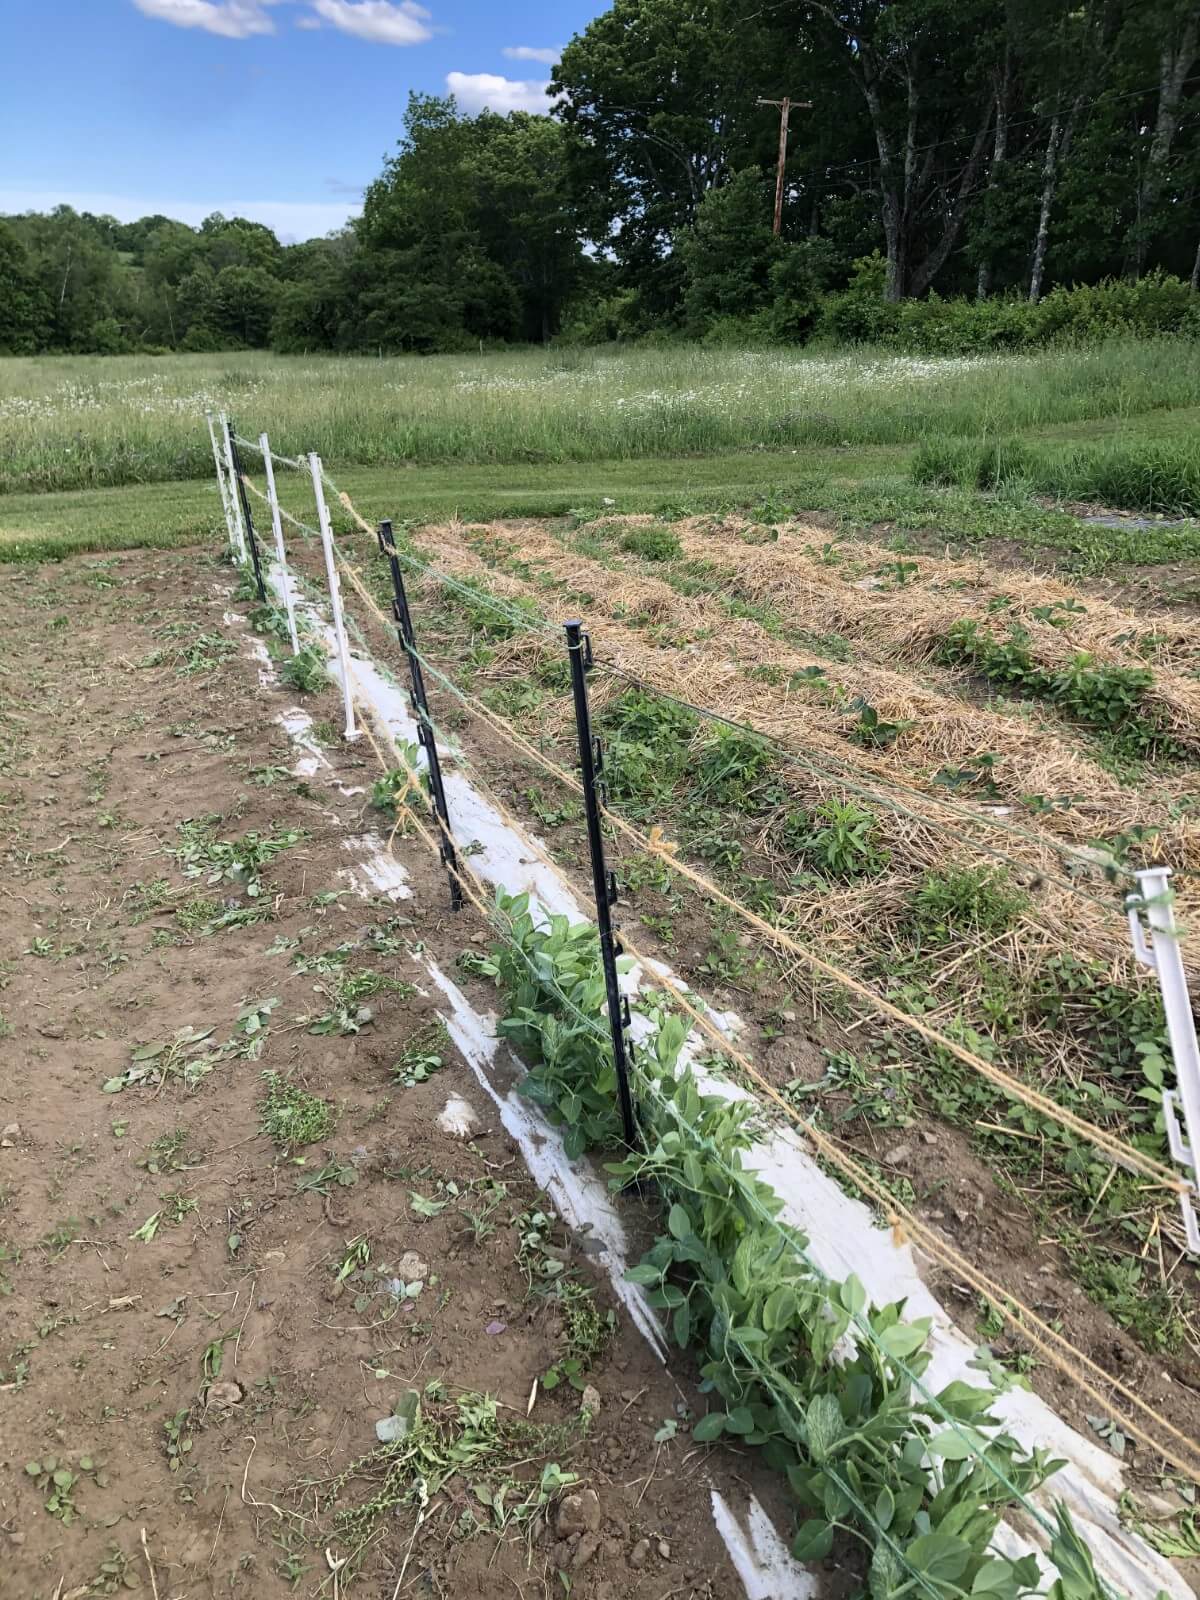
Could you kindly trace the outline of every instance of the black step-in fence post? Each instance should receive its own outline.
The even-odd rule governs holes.
[[[255,580],[261,603],[267,604],[268,598],[262,572],[258,541],[255,533],[248,495],[242,472],[242,464],[231,420],[230,425],[230,445],[239,500],[247,532]]]
[[[601,822],[600,791],[603,755],[600,739],[592,734],[586,675],[593,662],[590,641],[578,620],[564,623],[570,664],[599,940],[624,1137],[630,1149],[637,1144],[637,1132],[629,1079],[629,1050],[626,1030],[630,1021],[628,1001],[620,992],[616,963],[620,948],[612,928],[611,907],[617,900],[617,879],[607,868]]]
[[[390,518],[379,523],[377,534],[380,550],[388,559],[393,590],[393,612],[399,639],[409,664],[412,698],[418,724],[418,740],[426,755],[433,806],[441,839],[440,856],[449,876],[452,910],[457,912],[462,907],[463,897],[456,852],[450,827],[449,815],[433,723],[429,713],[426,691],[402,574],[398,558]]]

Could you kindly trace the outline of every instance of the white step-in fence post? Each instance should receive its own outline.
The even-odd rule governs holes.
[[[283,587],[289,634],[294,656],[299,654],[300,649],[296,625],[291,581],[287,566],[283,539],[281,519],[275,481],[272,456],[267,433],[263,432],[259,437],[259,447],[263,458],[274,540],[275,553]]]
[[[208,427],[222,506],[231,552],[236,560],[238,554],[237,540],[230,501],[229,490],[212,412],[207,410],[205,414]]]
[[[240,563],[244,563],[247,558],[247,546],[245,530],[243,526],[241,509],[237,486],[237,478],[227,413],[222,412],[219,418],[222,434],[226,466],[228,474],[229,493],[237,539],[236,555]]]
[[[1190,1170],[1191,1192],[1180,1196],[1188,1250],[1200,1256],[1200,1229],[1194,1204],[1200,1197],[1200,1051],[1174,915],[1169,867],[1136,870],[1138,892],[1126,898],[1135,958],[1158,975],[1176,1077],[1176,1088],[1163,1090],[1162,1103],[1170,1153],[1179,1165]],[[1143,911],[1152,937],[1148,943],[1142,920]]]
[[[340,584],[335,562],[332,530],[323,488],[322,469],[319,455],[312,451],[308,457],[318,515],[342,682],[345,717],[345,738],[350,742],[358,737],[354,716],[350,664],[341,599]]]

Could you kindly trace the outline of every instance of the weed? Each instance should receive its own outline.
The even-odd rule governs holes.
[[[718,727],[714,735],[704,741],[697,754],[696,772],[698,792],[717,804],[753,810],[760,809],[760,803],[751,803],[754,792],[771,765],[773,753],[769,742],[761,736],[734,728]]]
[[[169,1470],[173,1473],[178,1471],[187,1455],[191,1453],[194,1442],[190,1427],[191,1415],[191,1408],[186,1408],[163,1420],[164,1450],[167,1457]]]
[[[554,1501],[579,1480],[550,1460],[532,1480],[518,1477],[520,1465],[575,1443],[588,1424],[583,1414],[566,1424],[537,1424],[502,1417],[494,1398],[472,1393],[460,1394],[453,1403],[442,1400],[437,1385],[430,1385],[423,1396],[409,1390],[398,1403],[381,1445],[350,1464],[328,1485],[327,1498],[337,1507],[333,1525],[340,1545],[361,1550],[383,1521],[394,1518],[400,1508],[411,1508],[416,1519],[431,1499],[440,1495],[451,1480],[469,1470],[469,1499],[453,1530],[459,1539],[480,1531],[521,1533],[546,1514]],[[369,1498],[352,1507],[340,1504],[351,1483],[373,1483]]]
[[[832,1090],[847,1096],[847,1107],[839,1115],[839,1121],[863,1120],[879,1126],[908,1127],[915,1121],[912,1076],[902,1063],[887,1061],[872,1052],[861,1058],[846,1050],[826,1049],[826,1073],[823,1079],[810,1083],[792,1079],[784,1093],[793,1103],[800,1104],[810,1095]]]
[[[106,1554],[100,1561],[85,1594],[90,1597],[113,1596],[140,1587],[141,1581],[134,1564],[116,1544],[110,1544]]]
[[[582,807],[576,802],[565,799],[558,803],[548,802],[539,788],[534,785],[522,791],[524,797],[541,824],[546,827],[556,827],[581,820],[583,815]]]
[[[228,881],[252,899],[263,893],[262,869],[280,853],[302,841],[307,835],[300,829],[285,829],[267,836],[253,830],[236,839],[220,840],[213,836],[213,824],[209,818],[180,823],[181,846],[167,852],[176,862],[185,877],[194,878],[204,876],[209,886]]]
[[[867,749],[886,749],[891,747],[905,730],[913,725],[912,720],[891,721],[881,718],[877,710],[859,696],[852,703],[852,709],[860,713],[851,727],[849,737],[856,743]]]
[[[12,1284],[10,1279],[6,1274],[6,1268],[11,1268],[19,1264],[21,1257],[20,1248],[7,1241],[0,1240],[0,1297],[11,1295],[12,1291]]]
[[[93,1459],[85,1455],[78,1459],[79,1472],[73,1472],[67,1464],[55,1456],[48,1456],[25,1463],[25,1473],[36,1482],[38,1488],[46,1495],[45,1510],[67,1527],[79,1519],[80,1513],[74,1501],[74,1496],[84,1474],[95,1473],[98,1484],[106,1481],[102,1472],[97,1472]]]
[[[83,1225],[79,1218],[69,1217],[57,1222],[39,1241],[40,1247],[51,1255],[52,1259],[57,1259],[63,1255],[67,1249],[81,1237]]]
[[[411,1037],[391,1069],[393,1080],[406,1088],[425,1082],[444,1065],[444,1053],[448,1043],[448,1034],[444,1022],[438,1020],[429,1024]]]
[[[136,926],[149,916],[169,905],[176,893],[167,879],[159,878],[146,883],[138,881],[128,890],[124,898],[131,908],[130,921]]]
[[[315,1192],[327,1197],[333,1185],[342,1188],[354,1187],[358,1181],[358,1172],[352,1163],[344,1163],[332,1158],[322,1168],[297,1180],[296,1192]]]
[[[1154,682],[1151,669],[1096,663],[1091,653],[1079,652],[1063,667],[1056,670],[1039,665],[1032,657],[1029,631],[1012,623],[1007,641],[998,640],[981,631],[978,622],[966,619],[955,624],[940,644],[939,658],[950,665],[967,665],[990,681],[1034,699],[1047,700],[1081,723],[1106,734],[1114,754],[1136,759],[1173,758],[1185,753],[1179,743],[1161,726],[1156,713],[1145,705],[1145,692]]]
[[[177,1192],[159,1198],[163,1201],[161,1210],[151,1214],[139,1228],[129,1235],[130,1239],[149,1243],[155,1238],[160,1228],[165,1225],[177,1225],[190,1213],[199,1209],[196,1201]]]
[[[394,816],[399,816],[402,809],[408,809],[410,795],[415,802],[420,793],[419,785],[427,788],[428,780],[426,774],[417,780],[408,768],[400,767],[373,781],[371,793],[372,804],[378,809]]]
[[[202,1353],[201,1362],[202,1377],[206,1383],[211,1383],[220,1378],[224,1362],[224,1345],[236,1336],[232,1331],[215,1337],[206,1344]]]
[[[263,1072],[265,1089],[260,1106],[260,1131],[285,1151],[322,1141],[333,1131],[334,1111],[328,1102],[290,1083],[274,1071]]]
[[[344,1253],[336,1271],[335,1282],[342,1283],[354,1273],[363,1269],[369,1265],[371,1257],[371,1247],[369,1238],[365,1235],[359,1235],[347,1242]]]
[[[964,934],[997,935],[1009,929],[1029,904],[1029,896],[1015,887],[1004,868],[952,868],[927,870],[913,896],[912,907],[915,924],[925,938],[935,944],[945,943]]]
[[[211,898],[199,895],[195,895],[176,907],[175,917],[181,928],[188,933],[200,932],[207,928],[221,913],[221,903]]]
[[[518,681],[490,686],[483,691],[481,698],[488,708],[511,721],[520,724],[536,716],[542,708],[544,696],[541,690],[532,684]]]
[[[279,675],[282,682],[303,694],[317,694],[328,684],[324,653],[315,646],[306,644],[298,654],[286,657],[279,669]]]
[[[688,746],[699,722],[694,714],[645,690],[630,689],[603,711],[603,723],[608,734],[606,770],[613,799],[629,803],[632,815],[647,814],[667,799],[686,767]]]
[[[237,648],[235,642],[218,634],[202,633],[191,641],[181,656],[177,670],[180,675],[187,676],[214,670],[221,662]]]
[[[167,1173],[184,1170],[199,1163],[185,1158],[190,1139],[189,1131],[181,1126],[156,1137],[138,1164],[150,1174]]]
[[[411,984],[385,977],[371,969],[351,976],[336,976],[331,983],[316,985],[330,1002],[329,1009],[310,1023],[309,1032],[313,1034],[356,1034],[374,1021],[374,1009],[361,1003],[364,998],[387,990],[409,999],[416,991]]]
[[[973,790],[980,798],[995,802],[1004,798],[993,776],[996,760],[993,754],[982,754],[968,763],[958,767],[944,767],[939,770],[933,780],[936,785],[955,791],[962,790]]]
[[[281,765],[275,764],[252,766],[247,770],[247,775],[253,783],[259,786],[271,786],[278,782],[284,781],[291,776],[289,769]]]
[[[672,528],[661,525],[632,528],[621,537],[620,546],[623,551],[652,562],[675,560],[683,555],[681,542]]]
[[[829,800],[820,803],[811,813],[793,812],[788,814],[783,829],[783,841],[789,850],[794,851],[805,867],[825,878],[846,881],[877,876],[885,870],[890,860],[890,853],[881,842],[878,823],[874,815],[852,801]]]
[[[740,942],[740,937],[732,928],[714,930],[708,946],[698,966],[699,972],[717,982],[733,986],[739,985],[745,977],[748,964],[747,948]]]

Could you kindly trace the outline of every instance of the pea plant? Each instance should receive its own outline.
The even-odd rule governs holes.
[[[801,1519],[792,1549],[798,1560],[816,1561],[850,1540],[866,1551],[872,1600],[922,1593],[946,1600],[985,1594],[992,1600],[1016,1600],[1040,1586],[1037,1558],[1009,1559],[990,1548],[1003,1510],[1024,1498],[1062,1465],[1039,1448],[1027,1453],[990,1412],[997,1390],[956,1381],[931,1394],[921,1381],[930,1364],[928,1319],[905,1320],[903,1303],[873,1307],[857,1278],[830,1282],[807,1260],[805,1236],[780,1220],[780,1197],[743,1164],[755,1103],[702,1094],[691,1069],[679,1065],[688,1030],[677,1016],[653,1013],[654,1034],[634,1050],[642,1142],[632,1152],[621,1147],[612,1052],[603,1016],[604,988],[595,929],[558,917],[536,926],[527,899],[498,892],[497,911],[504,934],[478,968],[495,979],[507,1003],[501,1029],[531,1065],[522,1089],[564,1128],[567,1154],[607,1150],[615,1189],[636,1181],[662,1198],[664,1230],[628,1278],[647,1287],[651,1303],[667,1315],[675,1342],[695,1353],[711,1408],[693,1427],[700,1443],[726,1436],[761,1449],[768,1464],[785,1474]],[[1060,1507],[1050,1550],[1061,1575],[1051,1591],[1054,1600],[1097,1600],[1103,1593],[1085,1546]]]

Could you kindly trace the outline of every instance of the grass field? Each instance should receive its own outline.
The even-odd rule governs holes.
[[[693,456],[738,451],[805,452],[915,445],[937,439],[985,439],[1099,425],[1110,438],[1154,437],[1166,449],[1181,449],[1192,423],[1172,428],[1171,417],[1200,404],[1200,353],[1187,342],[1126,341],[1089,349],[981,358],[911,358],[868,349],[840,352],[707,350],[697,347],[538,351],[465,357],[314,360],[255,353],[157,358],[15,358],[0,362],[0,493],[75,489],[204,477],[212,470],[202,419],[204,408],[227,409],[245,431],[269,430],[274,448],[290,455],[316,449],[330,463],[372,466],[443,463],[528,465]]]

